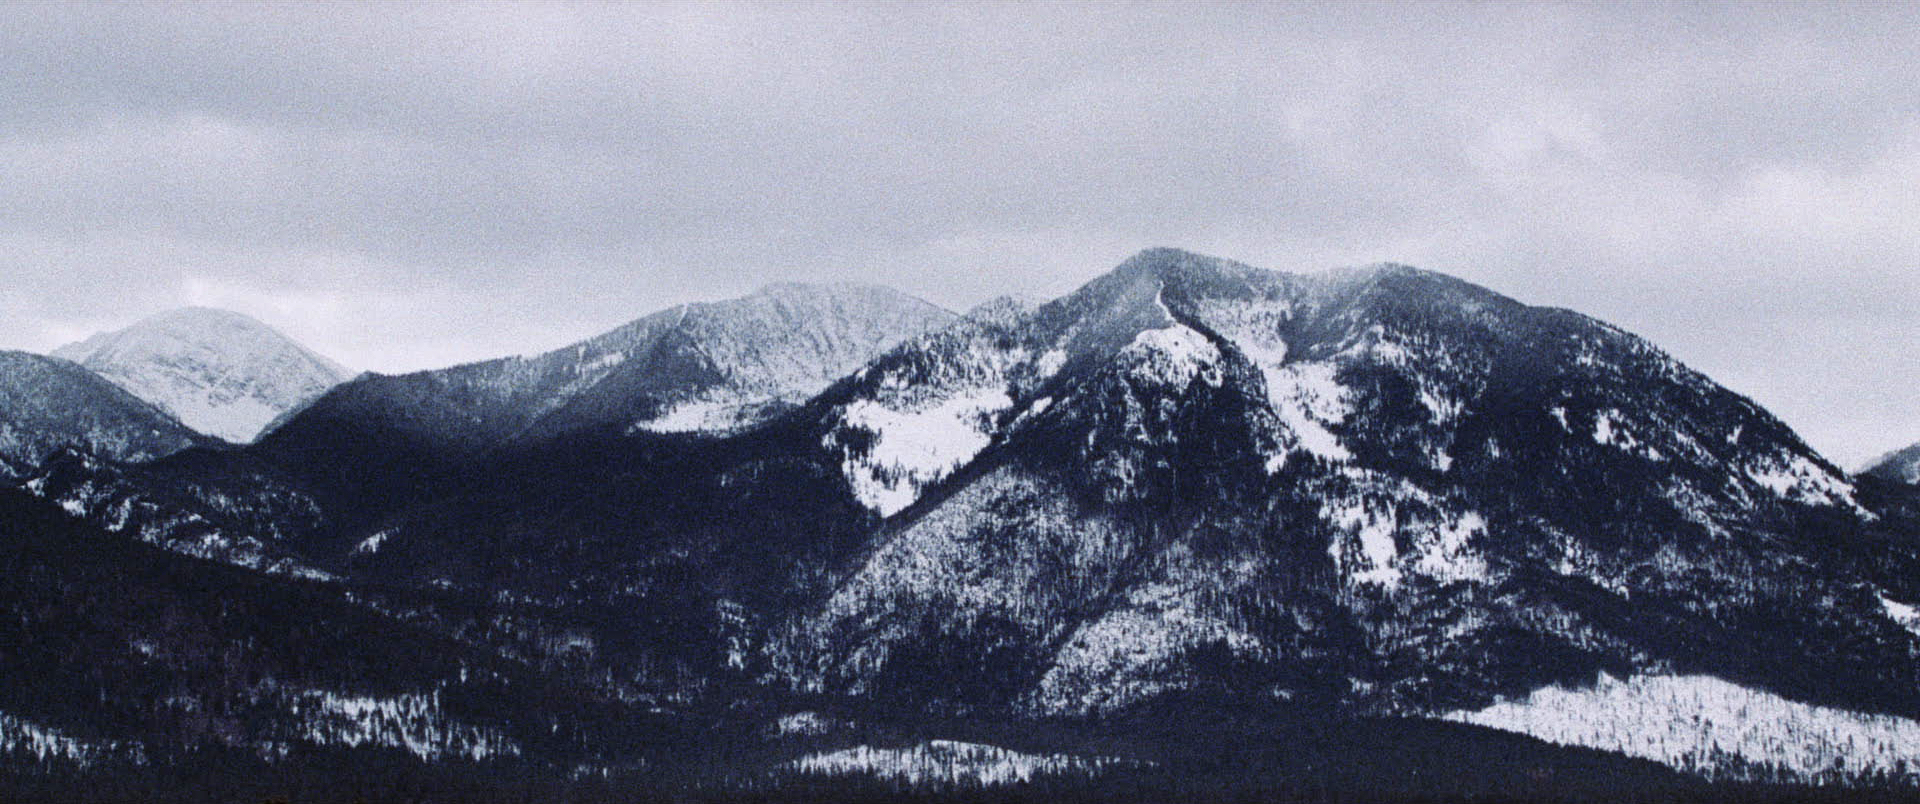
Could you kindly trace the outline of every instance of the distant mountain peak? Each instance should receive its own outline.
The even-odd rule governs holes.
[[[139,323],[166,321],[178,321],[191,322],[196,321],[223,322],[253,328],[269,328],[266,324],[248,315],[228,309],[194,305],[190,305],[161,312],[148,317]]]
[[[893,288],[874,284],[781,282],[768,285],[745,297],[686,305],[642,318],[619,349],[620,358],[607,357],[597,376],[564,392],[549,417],[530,432],[544,434],[615,423],[639,430],[686,432],[727,430],[759,420],[772,410],[799,403],[905,338],[946,325],[955,318],[951,312]]]
[[[1043,305],[1042,301],[1019,295],[1009,294],[995,297],[972,307],[964,313],[963,318],[974,321],[992,323],[1012,323],[1030,314]]]
[[[1165,281],[1257,270],[1233,261],[1172,247],[1151,247],[1136,253],[1107,274],[1125,279],[1151,277]]]
[[[744,306],[767,301],[794,304],[821,304],[844,303],[855,301],[925,307],[939,309],[936,305],[893,287],[879,284],[843,281],[820,282],[781,281],[765,284],[745,296],[717,301],[695,303],[687,306],[693,308],[719,310],[738,309]]]
[[[1920,483],[1920,443],[1909,447],[1886,454],[1872,461],[1862,470],[1861,474],[1904,483]]]
[[[350,371],[301,345],[266,324],[241,313],[210,307],[184,307],[152,315],[118,331],[104,332],[56,350],[51,355],[80,364],[169,413],[196,431],[238,443],[250,442],[277,418],[352,376]]]
[[[876,292],[897,295],[908,295],[887,285],[849,281],[822,281],[816,282],[792,280],[781,280],[764,284],[747,296],[794,295],[817,294],[843,292]]]

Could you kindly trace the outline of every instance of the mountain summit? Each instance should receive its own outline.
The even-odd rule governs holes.
[[[81,364],[138,397],[166,411],[196,431],[236,443],[252,442],[277,418],[351,377],[351,372],[255,319],[231,311],[191,306],[159,314],[117,331],[102,333],[55,350],[51,355]]]

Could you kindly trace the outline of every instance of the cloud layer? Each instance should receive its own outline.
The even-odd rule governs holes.
[[[1853,462],[1920,437],[1920,73],[1920,14],[1912,5],[1677,6],[1037,4],[527,5],[23,5],[0,10],[0,185],[7,200],[0,221],[0,346],[41,350],[170,306],[207,303],[253,313],[352,366],[395,371],[549,348],[679,301],[735,295],[772,279],[878,281],[960,308],[1001,293],[1060,294],[1147,245],[1176,245],[1288,271],[1393,259],[1455,274],[1534,303],[1573,307],[1637,331],[1780,414],[1838,460]]]

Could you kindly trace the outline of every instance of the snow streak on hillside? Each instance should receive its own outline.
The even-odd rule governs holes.
[[[30,758],[35,762],[44,763],[66,761],[85,767],[108,757],[126,756],[138,761],[141,756],[137,746],[91,742],[74,738],[63,733],[5,713],[0,713],[0,760]]]

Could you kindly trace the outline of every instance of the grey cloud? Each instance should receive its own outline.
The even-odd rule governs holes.
[[[1008,290],[1044,295],[1065,291],[1145,245],[1173,244],[1289,271],[1391,259],[1455,273],[1533,302],[1574,307],[1642,332],[1770,406],[1843,461],[1920,437],[1912,400],[1920,335],[1920,93],[1913,92],[1920,15],[1910,6],[1216,4],[427,4],[318,4],[12,6],[0,12],[0,183],[8,197],[0,222],[1,344],[44,350],[68,334],[192,300],[247,308],[357,366],[396,370],[553,346],[674,302],[734,294],[773,279],[884,281],[958,308]]]

